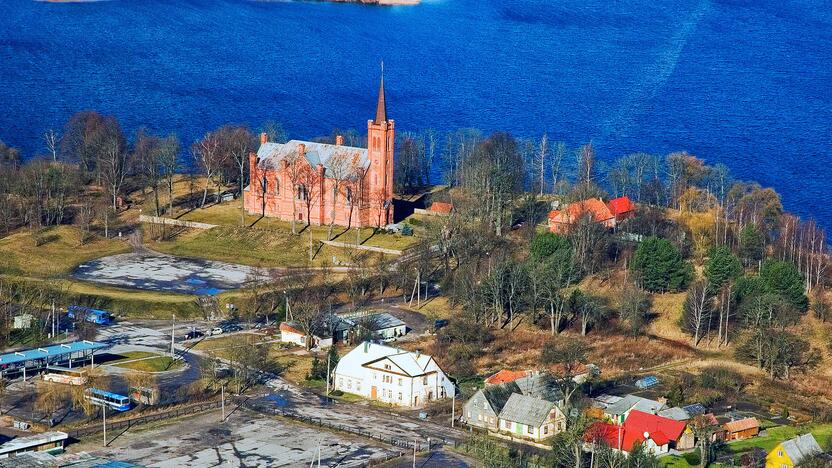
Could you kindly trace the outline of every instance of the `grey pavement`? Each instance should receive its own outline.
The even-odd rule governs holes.
[[[314,428],[241,410],[229,416],[224,424],[219,422],[220,412],[207,413],[166,426],[147,430],[129,431],[113,439],[107,448],[100,448],[100,442],[88,442],[78,449],[91,450],[94,454],[153,467],[167,468],[182,467],[308,467],[313,460],[317,461],[320,449],[321,466],[355,467],[363,466],[371,460],[379,461],[399,455],[400,452],[377,442],[340,433],[327,433]]]

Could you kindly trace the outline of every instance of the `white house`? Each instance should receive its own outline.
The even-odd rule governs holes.
[[[432,357],[418,352],[411,352],[388,346],[367,342],[363,342],[340,359],[334,373],[335,389],[398,406],[411,407],[420,407],[428,401],[451,397],[455,391],[454,385]]]
[[[290,322],[283,322],[279,325],[280,335],[280,342],[294,344],[300,346],[307,347],[307,335],[302,331],[300,326]],[[311,344],[309,344],[309,348],[326,348],[332,346],[332,337],[326,338],[313,335]]]

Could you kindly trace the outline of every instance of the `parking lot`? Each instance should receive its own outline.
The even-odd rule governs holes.
[[[240,410],[220,424],[221,414],[216,411],[189,418],[166,426],[117,434],[113,434],[114,439],[106,449],[102,448],[100,439],[91,439],[73,449],[89,451],[102,456],[131,462],[151,467],[241,467],[308,466],[313,460],[317,463],[319,449],[322,466],[358,467],[372,460],[382,460],[399,455],[398,451],[375,442],[339,433],[330,433],[280,419]]]

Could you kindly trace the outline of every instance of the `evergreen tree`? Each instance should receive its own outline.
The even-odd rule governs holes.
[[[767,260],[763,264],[760,274],[761,279],[767,292],[780,295],[785,299],[794,307],[804,313],[808,307],[808,300],[805,294],[804,281],[801,275],[794,264],[783,261]]]
[[[568,239],[553,233],[546,232],[537,234],[531,242],[530,251],[531,256],[534,260],[539,261],[543,260],[559,252],[571,250],[570,244]]]
[[[763,258],[764,240],[762,234],[752,225],[747,225],[742,230],[740,234],[740,253],[747,264],[752,264],[757,262]]]
[[[668,240],[656,237],[647,237],[638,247],[634,255],[631,268],[637,275],[642,287],[647,290],[657,292],[676,291],[684,288],[692,277],[692,271],[690,265],[684,260],[680,251]]]
[[[729,281],[734,280],[740,276],[743,271],[741,262],[736,256],[732,254],[729,248],[725,246],[713,248],[705,267],[705,275],[708,279],[711,290],[716,291]]]

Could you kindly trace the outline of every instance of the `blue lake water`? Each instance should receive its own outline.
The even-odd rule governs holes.
[[[832,11],[831,1],[731,0],[619,0],[426,0],[421,6],[385,8],[323,3],[199,0],[119,0],[91,3],[57,4],[23,0],[1,0],[0,5],[0,138],[31,153],[44,150],[38,135],[47,127],[60,127],[73,112],[87,108],[116,115],[129,131],[141,126],[160,132],[176,131],[186,143],[220,124],[232,122],[257,126],[267,120],[281,121],[293,137],[307,138],[329,133],[334,127],[362,129],[373,112],[379,61],[385,60],[389,111],[402,129],[477,127],[486,131],[505,129],[523,137],[544,133],[574,146],[592,140],[602,160],[639,150],[660,154],[684,149],[712,162],[725,162],[737,176],[772,186],[783,194],[786,208],[831,224],[832,204],[818,202],[829,197],[832,108]]]

